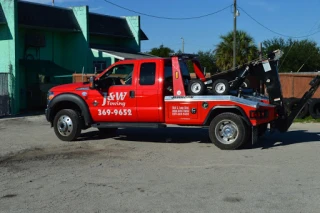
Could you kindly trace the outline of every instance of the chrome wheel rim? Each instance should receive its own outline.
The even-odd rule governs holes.
[[[72,133],[73,127],[72,119],[69,116],[63,115],[58,119],[57,125],[58,129],[58,132],[63,136],[68,136]]]
[[[194,93],[199,93],[201,89],[201,87],[200,83],[193,83],[191,86],[191,91]]]
[[[233,121],[229,120],[222,120],[216,125],[215,130],[215,134],[220,143],[226,144],[230,144],[234,143],[237,139],[239,135],[239,130],[237,126]]]
[[[226,89],[226,87],[224,83],[217,83],[215,86],[215,91],[220,94],[224,92]]]

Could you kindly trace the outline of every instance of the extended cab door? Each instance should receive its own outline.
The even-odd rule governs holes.
[[[113,80],[108,80],[109,83],[113,81],[116,85],[107,85],[94,92],[90,98],[92,103],[90,109],[92,115],[94,115],[94,120],[100,122],[132,122],[136,121],[137,117],[136,106],[135,83],[137,72],[137,67],[136,63],[123,63],[114,66],[110,70],[106,72],[108,77],[102,76],[101,75],[100,79],[104,79],[108,78]],[[120,82],[118,77],[124,78],[124,81]]]
[[[149,61],[141,62],[140,61],[138,69],[138,76],[136,86],[136,90],[137,112],[137,118],[139,122],[160,122],[160,114],[163,110],[160,106],[160,99],[163,97],[159,94],[163,91],[159,87],[159,71],[161,64],[159,61],[153,61]]]

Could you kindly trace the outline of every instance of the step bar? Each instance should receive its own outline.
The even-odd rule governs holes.
[[[102,122],[100,123],[96,123],[92,124],[92,127],[99,128],[165,128],[166,126],[165,124],[161,123],[134,123],[128,122],[130,123],[120,122]]]

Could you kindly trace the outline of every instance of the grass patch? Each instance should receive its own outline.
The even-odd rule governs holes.
[[[307,117],[303,119],[299,118],[296,118],[294,121],[294,123],[320,123],[320,119],[314,119],[310,116]]]

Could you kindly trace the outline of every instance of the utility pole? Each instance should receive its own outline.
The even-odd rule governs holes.
[[[262,80],[260,80],[260,94],[265,94],[264,81]],[[259,58],[262,62],[262,44],[260,41],[259,46]]]
[[[237,11],[236,0],[234,0],[234,25],[233,40],[233,69],[237,68],[236,67],[236,24],[237,24],[236,20],[237,16]]]
[[[262,60],[262,44],[260,41],[259,46],[259,59]]]
[[[182,41],[182,53],[184,53],[184,39],[185,38],[181,37]]]

